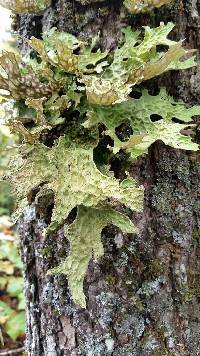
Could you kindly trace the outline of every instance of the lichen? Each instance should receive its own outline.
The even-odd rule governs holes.
[[[59,89],[59,84],[54,79],[52,75],[53,74],[50,69],[44,70],[42,76],[46,79],[47,83],[43,83],[40,79],[42,73],[34,69],[27,65],[17,58],[15,54],[11,52],[3,51],[0,57],[0,64],[2,69],[0,75],[0,88],[8,92],[6,96],[7,98],[11,97],[15,99],[37,98],[41,100],[42,97],[48,97],[54,91]]]
[[[85,307],[85,303],[83,291],[83,284],[84,276],[91,258],[100,258],[103,254],[103,248],[101,242],[101,232],[104,226],[112,223],[118,226],[125,232],[135,232],[136,230],[134,226],[128,218],[112,209],[105,204],[100,205],[110,199],[122,203],[136,211],[141,211],[143,202],[143,192],[142,188],[137,188],[133,180],[124,181],[120,184],[116,178],[103,175],[96,167],[93,161],[92,154],[92,149],[85,148],[71,143],[65,137],[60,139],[56,145],[50,149],[45,146],[40,144],[26,153],[27,159],[20,158],[12,163],[12,174],[7,177],[15,187],[19,203],[23,202],[33,189],[39,189],[39,194],[48,189],[54,191],[55,201],[51,221],[47,231],[54,230],[63,223],[72,209],[78,206],[78,212],[76,220],[68,229],[67,235],[71,243],[70,254],[66,261],[56,268],[52,272],[58,272],[67,274],[74,301]],[[83,259],[79,259],[80,253],[80,249],[82,249]],[[20,214],[22,208],[20,205]]]
[[[76,0],[76,1],[81,3],[83,5],[87,5],[91,3],[102,2],[106,0]]]
[[[181,42],[175,42],[167,38],[173,26],[170,22],[166,26],[162,23],[156,29],[145,27],[144,35],[138,31],[133,31],[129,28],[123,29],[122,44],[114,51],[102,51],[97,48],[97,38],[87,42],[68,34],[52,29],[44,35],[43,41],[32,37],[28,44],[39,54],[36,58],[21,59],[12,53],[4,52],[0,58],[1,69],[0,76],[0,89],[7,90],[2,99],[6,119],[12,130],[18,131],[23,138],[17,154],[12,158],[6,178],[13,185],[17,199],[17,217],[23,213],[28,203],[35,201],[38,205],[42,196],[53,196],[52,202],[53,206],[52,215],[46,230],[46,236],[66,223],[66,235],[70,243],[68,257],[50,272],[67,274],[73,300],[82,306],[86,306],[83,290],[84,277],[91,259],[99,259],[103,254],[103,246],[101,240],[102,229],[109,224],[114,224],[127,233],[136,233],[137,229],[125,214],[119,213],[116,209],[123,204],[125,213],[127,208],[137,212],[143,211],[143,187],[138,186],[127,170],[124,175],[125,179],[118,179],[110,172],[108,162],[98,165],[94,150],[99,147],[103,133],[99,136],[98,125],[102,123],[110,143],[105,149],[114,155],[120,150],[130,153],[133,159],[144,154],[152,143],[159,139],[172,147],[197,150],[198,147],[183,130],[187,127],[193,128],[191,121],[193,116],[200,114],[200,107],[187,108],[183,103],[177,103],[162,90],[156,97],[143,90],[140,99],[132,99],[128,96],[135,85],[169,70],[190,68],[195,65],[194,57],[188,58],[188,51],[184,50]],[[154,295],[162,280],[162,276],[155,275],[156,280],[146,282],[136,294]],[[132,134],[126,141],[117,137],[117,129],[121,124],[129,125]],[[129,258],[126,252],[122,251],[120,264],[125,267]],[[155,115],[159,115],[162,106],[162,119],[155,119]],[[159,51],[160,45],[168,49]],[[157,206],[164,202],[156,202]],[[178,124],[173,118],[179,119]],[[134,291],[130,295],[134,298]],[[187,54],[187,59],[182,59]]]
[[[114,51],[112,63],[108,66],[105,65],[105,68],[100,75],[89,75],[91,76],[82,75],[79,81],[85,84],[87,99],[91,104],[97,104],[103,106],[107,106],[126,101],[130,92],[135,85],[159,75],[168,70],[185,69],[194,65],[194,56],[186,60],[181,60],[188,52],[183,49],[182,42],[175,42],[168,39],[167,37],[169,33],[174,27],[172,23],[165,25],[162,22],[159,27],[152,29],[147,26],[146,25],[144,37],[141,41],[141,35],[139,31],[133,31],[129,28],[123,29],[124,37],[124,44],[119,48]],[[167,46],[168,50],[165,52],[156,52],[156,48],[160,45]]]
[[[105,134],[110,136],[114,141],[114,145],[113,152],[116,153],[121,149],[131,152],[131,156],[135,158],[147,152],[148,147],[157,140],[161,140],[166,144],[175,148],[179,148],[191,150],[198,150],[198,145],[191,142],[191,138],[181,134],[181,131],[189,125],[187,124],[183,124],[192,121],[192,116],[199,115],[200,113],[200,106],[195,106],[191,108],[187,108],[183,102],[176,102],[168,95],[163,88],[157,96],[152,96],[145,90],[141,93],[141,97],[138,99],[130,99],[122,103],[107,107],[89,106],[87,110],[86,108],[88,119],[83,125],[87,128],[89,128],[100,123],[104,124],[106,128]],[[116,128],[123,124],[128,123],[134,133],[130,137],[126,142],[121,141],[116,134]],[[174,117],[183,123],[178,123],[173,122]],[[153,118],[154,114],[157,117],[155,122]],[[160,109],[162,106],[162,112]]]
[[[51,0],[0,0],[0,5],[16,13],[24,13],[28,12],[33,13],[39,13],[44,10],[51,5]]]
[[[103,53],[99,50],[95,52],[92,52],[93,48],[95,45],[95,41],[90,45],[79,40],[74,36],[68,33],[58,32],[54,27],[46,33],[45,33],[42,40],[32,37],[29,42],[32,48],[36,50],[39,54],[43,60],[48,62],[54,66],[59,68],[63,70],[68,73],[92,73],[96,71],[98,73],[102,72],[104,66],[105,66],[109,63],[102,61],[107,57],[108,53],[107,51],[103,52]],[[78,54],[74,53],[76,51],[80,52]]]
[[[163,274],[164,272],[164,267],[160,260],[155,258],[155,259],[152,260],[149,265],[149,272],[151,276],[151,277],[156,278],[157,278]]]
[[[33,189],[39,188],[43,191],[49,189],[53,191],[55,195],[55,203],[50,226],[49,231],[55,229],[62,224],[72,209],[80,205],[84,205],[88,207],[95,206],[109,198],[121,202],[134,210],[141,211],[143,198],[142,188],[137,188],[134,180],[125,181],[120,184],[116,178],[103,175],[95,166],[92,156],[93,152],[91,148],[86,148],[70,143],[67,137],[63,137],[50,149],[41,144],[37,145],[28,152],[24,152],[27,158],[23,159],[23,155],[16,160],[11,162],[11,167],[12,174],[7,177],[15,187],[17,195],[18,201],[24,200]]]
[[[66,235],[70,242],[70,253],[67,259],[59,266],[50,271],[50,273],[62,273],[67,275],[69,285],[74,301],[84,307],[86,307],[85,297],[83,291],[83,285],[84,277],[90,261],[93,256],[95,260],[97,260],[104,255],[103,246],[101,240],[101,232],[104,227],[109,224],[113,224],[119,227],[124,232],[129,233],[133,233],[136,229],[129,219],[122,214],[115,211],[108,206],[103,205],[100,207],[88,208],[80,206],[78,212],[75,222],[67,228]]]
[[[172,1],[170,0],[125,0],[124,3],[125,7],[132,13],[134,14],[141,13],[152,10],[154,8],[158,8]]]

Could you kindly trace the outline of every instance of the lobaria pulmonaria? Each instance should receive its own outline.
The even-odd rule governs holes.
[[[21,14],[22,13],[39,13],[44,10],[51,5],[51,0],[0,0],[0,5],[14,12],[15,13]]]

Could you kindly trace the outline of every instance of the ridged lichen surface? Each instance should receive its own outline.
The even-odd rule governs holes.
[[[124,4],[126,7],[131,13],[136,14],[141,12],[145,12],[149,10],[151,10],[156,7],[157,8],[169,3],[172,0],[125,0],[124,3]]]
[[[44,10],[51,5],[51,0],[0,0],[0,5],[16,13],[36,13],[40,12]]]

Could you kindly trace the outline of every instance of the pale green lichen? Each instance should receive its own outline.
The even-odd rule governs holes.
[[[44,10],[51,5],[51,0],[0,0],[0,5],[16,13],[28,13],[28,12],[32,13],[36,13],[40,12]]]
[[[64,137],[57,142],[53,148],[48,148],[42,144],[38,144],[27,153],[27,158],[22,156],[15,158],[10,167],[12,174],[7,177],[11,182],[15,188],[18,201],[20,201],[27,197],[33,189],[40,188],[41,190],[50,189],[54,192],[55,198],[55,202],[51,222],[48,231],[53,230],[60,226],[65,220],[71,210],[77,206],[82,205],[89,207],[93,206],[113,198],[113,202],[120,202],[130,208],[137,211],[141,211],[143,203],[143,192],[142,188],[137,188],[133,180],[120,183],[116,178],[103,175],[97,168],[93,160],[93,149],[83,147],[74,143],[70,143],[68,139]]]
[[[188,150],[198,150],[198,145],[191,142],[191,138],[181,133],[189,124],[183,124],[192,122],[192,117],[196,115],[200,115],[200,106],[195,106],[191,108],[187,108],[183,102],[176,102],[162,89],[158,95],[154,96],[150,95],[147,90],[142,91],[142,96],[138,99],[129,99],[128,101],[108,107],[94,106],[90,106],[86,108],[88,119],[83,125],[87,128],[103,123],[107,130],[104,132],[114,140],[114,146],[113,150],[115,154],[122,148],[131,152],[132,157],[134,158],[147,152],[148,147],[157,140],[162,140],[164,143],[173,147]],[[120,141],[116,134],[116,128],[125,122],[131,126],[133,133],[127,141],[125,142]],[[152,115],[157,115],[158,119],[154,122],[151,118]],[[176,123],[172,121],[175,118],[184,123]]]
[[[87,99],[90,103],[101,105],[111,105],[128,100],[128,95],[131,91],[133,86],[147,80],[159,75],[169,70],[180,69],[185,69],[194,66],[194,57],[181,61],[182,57],[186,55],[188,51],[184,50],[182,46],[182,42],[176,42],[168,39],[168,35],[174,26],[171,22],[165,25],[162,22],[159,27],[152,29],[147,26],[143,29],[146,29],[143,40],[139,31],[133,31],[129,28],[123,30],[124,36],[124,43],[120,48],[116,49],[113,55],[113,60],[111,64],[105,68],[103,72],[98,75],[84,75],[79,79],[81,83],[85,83]],[[155,50],[160,45],[167,46],[168,50],[164,52]]]
[[[72,295],[74,301],[83,307],[86,308],[85,296],[83,292],[83,282],[89,263],[93,258],[96,260],[103,256],[104,252],[101,240],[101,234],[102,230],[106,225],[111,224],[118,226],[123,232],[128,233],[136,232],[136,229],[131,221],[127,217],[108,206],[104,205],[90,208],[81,206],[78,209],[77,217],[73,224],[66,228],[66,235],[70,242],[70,253],[66,260],[57,267],[51,270],[50,273],[62,273],[67,275],[69,285]]]
[[[9,91],[14,98],[19,97],[27,98],[30,97],[39,98],[43,96],[49,96],[51,92],[58,91],[64,84],[57,79],[63,79],[63,75],[58,75],[58,71],[64,71],[68,75],[73,74],[81,84],[77,89],[83,93],[86,92],[87,100],[91,103],[102,105],[110,105],[127,100],[130,92],[133,86],[158,75],[168,70],[181,69],[185,69],[195,65],[194,57],[184,60],[179,60],[189,52],[182,48],[182,42],[175,42],[166,38],[173,27],[173,24],[169,23],[167,25],[161,24],[158,28],[152,29],[145,27],[145,34],[143,40],[139,31],[134,32],[129,28],[123,30],[124,34],[124,44],[113,53],[97,51],[93,51],[95,40],[89,45],[79,40],[70,34],[60,33],[53,29],[46,34],[43,41],[32,37],[29,43],[40,55],[42,62],[39,64],[32,60],[27,63],[22,63],[16,59],[14,54],[10,53],[4,53],[0,59],[1,65],[7,76],[1,74],[0,80],[0,87]],[[164,52],[155,50],[160,45],[168,46],[168,50]],[[47,65],[53,66],[56,76],[52,71]],[[111,56],[108,62],[108,54]]]
[[[133,31],[129,28],[123,30],[123,44],[112,52],[95,50],[97,41],[84,42],[67,33],[61,33],[54,29],[45,34],[43,40],[32,38],[29,42],[32,48],[38,52],[40,58],[21,60],[12,53],[4,52],[0,58],[0,88],[8,94],[2,101],[7,112],[9,127],[23,135],[25,142],[18,148],[18,155],[14,156],[10,164],[10,168],[6,177],[13,185],[17,199],[18,209],[16,215],[21,215],[27,203],[50,192],[54,197],[54,205],[50,224],[47,229],[47,234],[63,225],[73,209],[78,208],[76,220],[66,229],[71,246],[67,260],[53,270],[53,272],[62,272],[68,276],[70,288],[75,301],[85,307],[85,298],[83,292],[84,275],[93,256],[97,259],[102,256],[103,250],[100,237],[102,229],[108,224],[115,224],[124,232],[135,232],[136,228],[127,217],[112,209],[120,203],[137,212],[142,210],[143,202],[143,188],[137,187],[134,180],[129,178],[121,182],[111,175],[105,164],[99,171],[94,161],[93,151],[99,142],[97,127],[100,122],[104,125],[106,132],[114,141],[113,154],[123,149],[131,153],[133,159],[146,152],[149,146],[158,139],[176,148],[197,150],[198,146],[182,131],[189,125],[193,116],[200,114],[200,106],[187,109],[183,103],[176,102],[162,90],[159,95],[153,96],[144,90],[140,99],[132,99],[128,96],[134,85],[158,75],[168,70],[185,69],[195,65],[194,57],[188,58],[188,51],[184,50],[181,42],[175,42],[167,38],[173,27],[172,23],[162,24],[154,29],[145,26],[144,32]],[[133,134],[124,142],[117,137],[117,128],[122,124],[129,124]],[[152,119],[151,115],[162,115],[158,121]],[[174,122],[174,117],[183,123]],[[159,47],[168,49],[160,51]],[[11,104],[7,101],[11,97]],[[187,59],[183,59],[187,53]]]
[[[95,44],[95,41],[89,46],[85,43],[79,40],[74,36],[68,33],[59,32],[54,28],[44,35],[43,40],[40,40],[33,37],[31,39],[29,42],[32,48],[38,52],[42,59],[48,62],[54,66],[64,70],[65,72],[70,73],[90,73],[95,72],[99,73],[103,70],[103,66],[107,65],[107,62],[101,62],[103,59],[107,57],[108,53],[106,50],[103,54],[100,50],[93,52],[92,51]],[[80,52],[77,54],[73,52],[78,50]],[[99,62],[101,64],[96,64]]]
[[[158,8],[162,6],[171,2],[171,0],[125,0],[124,3],[125,7],[132,13],[134,14],[141,13],[152,10],[154,8]]]
[[[55,201],[51,221],[47,231],[51,231],[63,224],[72,209],[78,206],[78,213],[77,218],[73,224],[68,228],[69,239],[71,243],[70,255],[67,260],[53,271],[67,274],[69,279],[69,284],[73,297],[74,301],[85,307],[85,302],[83,291],[83,284],[84,276],[90,260],[93,256],[97,258],[102,256],[103,252],[101,241],[101,232],[104,226],[108,224],[115,224],[125,232],[133,233],[137,230],[128,218],[112,209],[108,204],[111,199],[113,205],[120,202],[130,208],[137,211],[141,211],[143,204],[143,189],[136,187],[135,182],[131,179],[124,181],[120,184],[116,178],[103,175],[96,167],[92,157],[93,153],[91,148],[82,147],[71,142],[65,137],[59,139],[58,143],[52,148],[48,148],[39,143],[23,156],[14,159],[10,168],[12,173],[6,177],[13,184],[20,205],[19,209],[21,214],[26,197],[30,194],[33,189],[39,189],[40,196],[46,189],[54,191]]]

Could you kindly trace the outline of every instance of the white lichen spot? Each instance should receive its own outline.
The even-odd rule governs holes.
[[[117,247],[118,248],[122,248],[123,244],[123,235],[120,233],[118,233],[115,237],[115,239],[114,240]]]
[[[46,347],[45,354],[51,356],[57,356],[56,345],[55,339],[54,339],[53,335],[47,335],[46,338]]]
[[[163,277],[159,277],[159,278],[153,281],[149,282],[144,282],[142,286],[137,292],[137,294],[145,294],[147,296],[151,296],[160,290],[161,284],[165,282],[165,279]]]
[[[112,352],[114,348],[114,339],[111,338],[107,338],[105,341],[106,347],[108,352]]]
[[[152,335],[149,335],[149,337],[145,345],[146,350],[150,351],[155,350],[159,348],[159,344],[157,339]],[[164,354],[162,355],[164,356]]]

